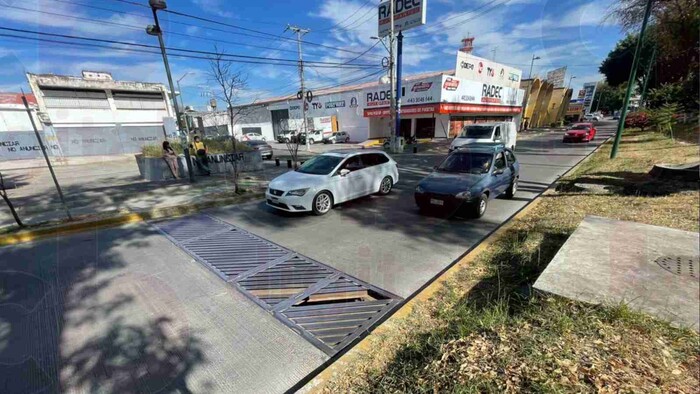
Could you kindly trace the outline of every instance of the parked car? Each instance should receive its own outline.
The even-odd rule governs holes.
[[[297,132],[293,130],[287,130],[278,134],[277,139],[278,142],[283,143],[288,143],[292,141]]]
[[[429,175],[418,183],[414,195],[415,201],[421,212],[432,208],[441,210],[451,215],[466,213],[477,218],[482,217],[486,211],[489,201],[503,194],[508,198],[512,198],[517,191],[519,176],[519,163],[513,151],[501,145],[473,144],[461,147],[453,152]]]
[[[331,144],[340,143],[347,143],[350,141],[350,137],[348,133],[343,131],[338,131],[340,132],[335,132],[323,139],[324,144],[325,143],[333,143]]]
[[[596,129],[592,123],[576,123],[569,128],[565,133],[563,138],[563,142],[588,142],[593,140],[596,134]]]
[[[247,133],[243,134],[242,139],[244,141],[265,141],[266,139],[263,135],[256,133]]]
[[[324,133],[323,130],[315,130],[309,133],[309,135],[308,140],[309,138],[309,144],[313,144],[321,142],[323,142],[326,136],[330,136],[332,134],[329,132]]]
[[[244,142],[253,150],[260,151],[263,160],[266,159],[271,159],[273,155],[273,150],[271,146],[267,142],[259,140],[255,140],[251,141]]]
[[[292,212],[304,212],[311,211],[317,215],[324,215],[336,204],[371,194],[385,195],[390,193],[393,187],[399,180],[397,164],[391,157],[382,151],[361,149],[363,150],[337,150],[318,155],[307,161],[296,170],[288,172],[272,180],[266,193],[267,205],[277,209]]]
[[[497,122],[493,123],[486,123],[465,125],[459,135],[451,143],[449,150],[452,151],[461,146],[476,143],[483,143],[490,144],[497,143],[502,144],[512,149],[516,147],[517,133],[517,129],[514,122]]]

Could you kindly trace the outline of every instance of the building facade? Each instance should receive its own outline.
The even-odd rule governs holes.
[[[405,137],[414,136],[418,138],[450,138],[459,133],[465,124],[493,121],[519,120],[524,91],[519,88],[521,71],[478,57],[460,52],[458,56],[457,69],[409,76],[402,80],[400,134]],[[391,136],[390,104],[392,92],[389,85],[378,81],[333,89],[313,93],[313,100],[300,100],[293,96],[274,98],[250,105],[250,111],[245,111],[234,127],[234,133],[257,132],[269,139],[274,139],[279,134],[291,130],[301,130],[303,123],[303,104],[306,108],[308,129],[329,132],[341,130],[349,133],[351,140],[360,141]],[[212,122],[201,122],[207,127],[216,127]],[[225,117],[210,115],[209,119],[225,119]]]
[[[173,112],[168,99],[168,93],[163,84],[138,82],[114,81],[109,73],[84,71],[82,77],[47,74],[43,75],[27,74],[28,82],[35,98],[37,126],[46,141],[50,154],[56,156],[79,156],[124,154],[139,152],[142,146],[148,144],[159,144],[163,139],[176,133]],[[18,146],[34,146],[36,138],[30,124],[12,126],[19,129],[10,134],[0,128],[0,144],[14,144]],[[42,153],[33,149],[21,153],[4,151],[0,158],[6,160],[38,157]]]

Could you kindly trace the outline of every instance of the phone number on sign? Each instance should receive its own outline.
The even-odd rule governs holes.
[[[425,103],[434,101],[432,96],[423,96],[425,97],[408,98],[406,101],[406,103],[414,104],[415,103]]]

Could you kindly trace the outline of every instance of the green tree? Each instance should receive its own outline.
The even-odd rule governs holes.
[[[620,40],[599,67],[599,71],[606,76],[607,84],[613,87],[618,87],[628,81],[633,61],[636,44],[638,35],[629,34],[624,39]],[[644,70],[652,55],[653,49],[653,43],[649,40],[645,40],[641,54],[640,64]],[[644,74],[638,70],[637,77],[637,82],[641,84]]]
[[[614,87],[611,86],[606,83],[602,83],[598,85],[596,96],[592,104],[592,108],[593,108],[606,113],[611,113],[622,108],[625,91],[626,87],[626,83],[621,84],[620,86]]]

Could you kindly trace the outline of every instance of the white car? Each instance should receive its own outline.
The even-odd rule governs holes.
[[[265,137],[260,134],[256,133],[246,133],[242,136],[243,141],[266,141]]]
[[[583,119],[586,121],[600,121],[601,119],[601,117],[599,115],[595,114],[586,114]]]
[[[326,143],[333,143],[331,144],[340,143],[347,143],[350,141],[350,137],[348,133],[343,131],[339,131],[341,132],[334,132],[330,135],[324,138],[323,142]]]
[[[361,149],[363,150],[345,150],[331,151],[314,157],[306,162],[295,171],[288,172],[272,180],[266,192],[266,201],[268,206],[290,212],[312,212],[317,215],[322,215],[328,212],[334,205],[375,193],[382,195],[388,194],[399,179],[397,163],[383,151]]]
[[[515,149],[517,138],[517,130],[514,122],[497,122],[493,123],[486,123],[465,125],[460,133],[452,142],[448,151],[452,151],[462,146],[477,143],[499,143],[504,145],[512,150]]]

